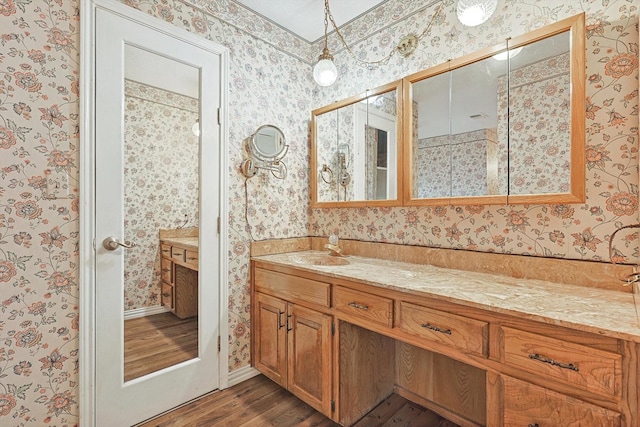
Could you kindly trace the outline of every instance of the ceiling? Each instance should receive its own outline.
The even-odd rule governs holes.
[[[314,42],[323,37],[324,33],[324,0],[233,0],[261,15],[305,39],[310,42]],[[331,13],[336,23],[340,27],[387,0],[334,0],[329,3]],[[328,32],[332,31],[331,23],[329,23]]]

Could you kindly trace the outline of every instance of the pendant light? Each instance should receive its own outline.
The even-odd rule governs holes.
[[[481,25],[489,19],[495,11],[497,7],[497,0],[458,0],[456,12],[458,18],[463,25],[470,27]]]
[[[338,74],[337,68],[333,61],[333,57],[330,53],[328,47],[328,35],[327,31],[328,27],[328,21],[329,7],[328,0],[325,0],[324,23],[324,47],[321,55],[319,56],[318,60],[313,69],[313,78],[318,85],[326,87],[331,85],[336,81]]]

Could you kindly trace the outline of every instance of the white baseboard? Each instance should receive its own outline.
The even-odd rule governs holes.
[[[145,307],[124,311],[124,320],[127,320],[142,317],[154,315],[163,313],[171,311],[164,307],[165,306],[157,305],[159,306]]]
[[[246,366],[233,371],[229,373],[228,382],[229,387],[240,383],[256,376],[261,373],[251,366]]]

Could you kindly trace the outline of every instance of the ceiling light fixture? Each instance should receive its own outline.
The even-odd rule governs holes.
[[[446,1],[442,0],[438,8],[435,12],[426,28],[419,35],[413,34],[409,34],[403,37],[387,56],[377,61],[366,61],[359,59],[347,43],[334,20],[329,7],[329,0],[325,0],[324,21],[325,28],[324,39],[324,47],[322,52],[313,68],[313,77],[317,84],[323,86],[330,86],[337,80],[338,72],[328,48],[328,23],[331,22],[332,27],[347,51],[358,65],[369,70],[377,69],[381,65],[388,63],[391,58],[397,52],[404,57],[410,56],[415,50],[419,41],[429,32],[435,19],[441,11]]]
[[[323,51],[313,69],[313,75],[315,82],[321,86],[330,86],[336,81],[338,74],[337,68],[333,62],[333,58],[328,49],[328,20],[330,13],[328,0],[325,0],[324,21],[324,46]],[[333,17],[330,18],[333,24]]]
[[[456,12],[458,18],[463,25],[470,27],[481,25],[489,19],[495,11],[497,7],[497,0],[458,0]]]

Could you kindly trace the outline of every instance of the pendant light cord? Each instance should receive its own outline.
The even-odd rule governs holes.
[[[328,24],[328,20],[330,21],[335,31],[345,48],[359,66],[372,70],[375,69],[381,65],[386,65],[399,49],[398,45],[385,57],[376,61],[364,61],[358,58],[347,43],[339,29],[331,13],[329,6],[329,0],[325,0],[325,49],[328,49],[327,43],[328,37],[327,30]],[[432,17],[426,28],[422,31],[420,35],[415,36],[417,41],[421,40],[431,29],[436,18],[440,13],[446,1],[442,0],[438,8]]]

